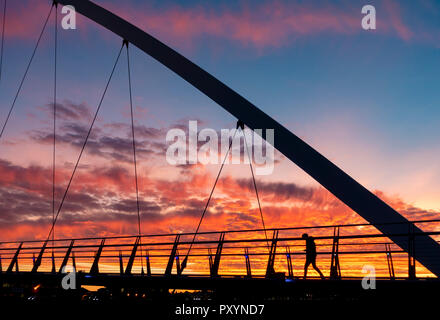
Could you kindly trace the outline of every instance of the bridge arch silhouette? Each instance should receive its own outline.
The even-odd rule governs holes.
[[[433,239],[387,204],[380,199],[309,145],[264,112],[233,90],[194,63],[149,34],[111,12],[88,0],[56,0],[58,4],[75,6],[75,11],[107,29],[138,48],[178,75],[226,110],[253,130],[258,129],[274,129],[274,147],[302,169],[341,201],[387,236],[396,244],[411,255],[417,252],[417,260],[438,277],[440,277],[440,258],[440,245]],[[410,231],[419,236],[412,249],[411,244],[407,237],[402,236]]]

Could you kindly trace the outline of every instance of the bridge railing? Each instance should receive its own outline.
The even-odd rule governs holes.
[[[78,271],[95,274],[104,273],[118,273],[126,275],[136,275],[153,276],[159,275],[206,276],[216,277],[220,276],[271,277],[284,276],[290,278],[303,277],[305,257],[305,242],[302,236],[305,232],[314,238],[317,250],[317,265],[327,277],[338,279],[342,277],[359,277],[374,268],[377,276],[391,279],[429,277],[433,275],[416,261],[418,252],[414,250],[419,236],[428,235],[437,241],[440,240],[440,220],[421,220],[413,221],[423,232],[418,234],[410,231],[392,236],[406,238],[410,249],[408,254],[369,224],[355,224],[283,228],[202,232],[197,235],[193,244],[193,233],[155,234],[136,236],[91,237],[48,240],[8,241],[0,242],[0,266],[2,272],[47,272],[57,273],[72,266]],[[188,255],[188,266],[183,270],[181,263]],[[314,276],[314,271],[310,265],[308,274]]]

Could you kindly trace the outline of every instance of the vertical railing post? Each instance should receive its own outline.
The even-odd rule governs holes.
[[[51,258],[52,262],[52,268],[51,273],[56,273],[55,262],[54,252],[52,249],[52,254]]]
[[[98,274],[99,272],[99,262],[104,245],[105,241],[105,239],[102,239],[99,247],[97,252],[96,252],[94,261],[90,270],[89,273],[94,274]]]
[[[332,249],[331,263],[330,272],[330,278],[333,279],[340,279],[341,277],[340,267],[339,260],[339,227],[335,227],[334,230],[333,240]]]
[[[246,265],[247,276],[248,278],[252,278],[251,267],[249,255],[249,251],[248,248],[245,248],[245,255],[244,253]]]
[[[74,269],[77,270],[76,267],[76,261],[75,256],[73,250],[72,252],[72,256],[71,254],[72,260],[72,264]]]
[[[140,237],[136,237],[135,243],[134,243],[132,251],[129,259],[125,270],[125,274],[127,275],[131,274],[132,268],[136,255],[137,249],[139,245],[140,241]]]
[[[12,271],[15,265],[15,271],[18,272],[19,270],[18,261],[18,257],[22,247],[23,243],[24,242],[21,242],[18,247],[15,254],[14,255],[13,259],[11,261],[9,266],[7,270],[8,273]]]
[[[288,276],[289,278],[293,278],[294,276],[293,271],[293,267],[291,255],[290,249],[287,245],[286,247],[286,255],[288,270]]]
[[[210,273],[211,277],[217,277],[220,263],[222,250],[225,236],[225,234],[223,231],[220,235],[218,244],[214,260],[212,263],[211,271]],[[211,260],[212,262],[212,257],[210,254]]]
[[[180,237],[180,235],[178,234],[175,239],[172,250],[171,251],[165,273],[166,276],[171,275],[172,271],[172,269],[176,255],[177,250]]]
[[[182,271],[183,271],[181,267],[180,258],[178,249],[176,249],[176,253],[175,257],[176,263],[176,271],[177,275],[181,275]]]
[[[146,250],[145,255],[146,259],[147,275],[147,276],[151,276],[152,272],[151,274],[151,270],[150,259],[149,252],[150,251]]]
[[[269,253],[268,261],[266,271],[266,278],[269,278],[275,274],[274,265],[276,254],[277,243],[278,235],[278,230],[274,230],[273,232],[273,236],[271,245]]]
[[[410,224],[408,224],[408,243],[409,247],[408,254],[408,278],[412,280],[416,279],[416,269],[415,260],[416,262],[415,255],[415,240],[414,229],[414,225]]]
[[[123,259],[122,255],[122,251],[119,251],[119,261],[120,271],[120,275],[123,275],[124,273]]]
[[[389,272],[390,280],[394,280],[395,279],[395,275],[393,263],[392,257],[391,248],[389,244],[385,244],[387,259],[388,268]]]
[[[69,247],[67,250],[60,267],[59,269],[59,273],[63,272],[63,268],[67,265],[69,258],[73,248],[74,242],[76,240],[71,240]]]
[[[39,267],[41,264],[44,252],[47,245],[47,239],[43,244],[43,245],[37,258],[33,266],[32,271],[33,272],[37,272]]]
[[[212,274],[213,262],[212,252],[211,248],[208,248],[208,256],[209,266],[210,274]]]

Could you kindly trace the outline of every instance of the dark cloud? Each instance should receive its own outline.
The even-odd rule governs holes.
[[[131,127],[130,123],[115,122],[107,124],[95,124],[87,143],[86,148],[86,152],[103,158],[124,163],[130,163],[134,160],[132,155],[133,149]],[[60,121],[58,125],[56,138],[57,144],[63,144],[78,148],[82,147],[90,127],[90,118],[87,106],[83,105],[76,105],[66,101],[64,104],[60,104]],[[136,150],[139,160],[147,160],[153,157],[165,157],[169,144],[165,140],[168,131],[175,128],[183,130],[186,134],[188,144],[189,142],[189,120],[184,119],[175,122],[167,127],[160,128],[150,127],[143,125],[135,125]],[[38,143],[49,144],[53,144],[53,135],[50,128],[43,130],[35,130],[28,133],[31,138]],[[242,161],[247,160],[247,156],[243,138],[240,133],[235,136],[239,141],[240,156]],[[216,131],[218,138],[218,147],[219,157],[222,150],[222,142],[220,129]],[[199,133],[203,128],[205,122],[199,119],[191,119],[197,121]],[[262,144],[262,154],[267,157],[266,150],[266,143]],[[266,159],[266,161],[273,161],[276,163],[280,161],[280,157],[276,155],[275,159]],[[198,149],[207,142],[205,141],[197,141]],[[249,152],[253,155],[255,146],[249,145]]]
[[[262,227],[262,223],[260,219],[260,218],[248,213],[238,212],[230,212],[232,213],[228,214],[227,221],[226,225],[228,229],[232,230],[243,229],[252,229],[256,227]]]
[[[76,104],[68,100],[66,100],[61,103],[56,103],[56,115],[58,120],[86,120],[90,121],[92,118],[91,108],[84,103]],[[52,117],[54,112],[54,105],[55,104],[51,103],[42,108],[46,112],[47,112],[50,117]]]
[[[303,187],[298,185],[294,183],[272,182],[264,182],[258,181],[257,184],[258,191],[263,195],[273,195],[279,198],[287,200],[288,199],[297,199],[305,201],[311,200],[314,194],[315,189],[310,187]],[[254,187],[252,179],[237,179],[236,181],[239,186],[247,189],[254,192]]]
[[[107,159],[128,163],[133,162],[133,150],[132,137],[119,137],[110,135],[106,135],[104,131],[98,127],[94,127],[86,145],[86,152]],[[68,122],[59,127],[59,132],[56,137],[58,144],[66,144],[78,148],[82,148],[89,129],[87,126],[76,123]],[[136,152],[139,159],[148,159],[153,156],[164,156],[166,153],[167,146],[164,142],[160,142],[149,139],[136,139]],[[33,140],[39,143],[49,144],[53,144],[53,134],[40,131],[33,131],[29,134]]]
[[[33,220],[37,220],[46,215],[47,217],[52,216],[51,202],[47,201],[47,198],[40,195],[24,191],[2,187],[0,190],[0,220],[2,224],[7,223],[13,224]]]

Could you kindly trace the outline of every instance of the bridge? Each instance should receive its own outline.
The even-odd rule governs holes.
[[[213,292],[223,298],[227,296],[265,298],[273,296],[284,296],[298,302],[308,296],[310,300],[356,299],[365,302],[365,296],[374,301],[384,298],[387,302],[391,299],[415,297],[429,300],[431,293],[438,288],[439,280],[421,266],[416,264],[417,252],[406,253],[370,224],[349,224],[343,225],[224,231],[189,233],[40,240],[0,242],[0,280],[3,284],[2,294],[7,297],[20,287],[20,293],[29,298],[46,298],[48,287],[60,294],[67,294],[61,287],[62,278],[75,269],[77,286],[101,288],[100,293],[93,297],[100,301],[104,299],[134,299],[141,302],[154,293],[197,292]],[[318,265],[327,277],[323,280],[314,275],[304,278],[305,244],[302,233],[314,234],[318,250]],[[440,239],[439,220],[421,220],[411,222],[429,230],[420,234],[412,231],[392,236],[406,239],[414,249],[419,238],[426,235]],[[363,269],[365,265],[374,267],[374,276],[380,291],[362,289],[361,284],[363,277],[371,275],[371,269]],[[182,265],[182,257],[188,257],[188,269],[184,272]],[[90,295],[78,291],[78,299],[91,299]],[[264,236],[265,231],[271,235],[269,242]],[[184,255],[192,245],[191,254]]]
[[[440,274],[440,247],[435,237],[440,233],[435,227],[438,220],[409,221],[313,148],[264,112],[207,72],[160,41],[109,11],[88,0],[56,0],[50,6],[50,10],[2,128],[0,139],[5,130],[48,21],[52,14],[58,12],[58,4],[75,6],[76,11],[119,36],[122,42],[118,54],[59,206],[54,205],[52,226],[46,239],[12,242],[4,241],[0,243],[2,288],[4,296],[14,292],[13,287],[31,295],[44,287],[59,287],[64,267],[70,265],[76,268],[79,284],[86,286],[100,286],[107,289],[111,295],[144,297],[151,289],[161,293],[178,290],[195,290],[221,292],[225,295],[242,292],[273,296],[281,292],[287,297],[296,297],[298,301],[312,296],[321,298],[324,291],[328,296],[362,296],[359,283],[363,277],[362,268],[353,264],[354,259],[365,264],[377,259],[385,266],[377,278],[389,291],[382,292],[382,298],[391,292],[398,297],[402,284],[414,293],[429,292],[438,286],[437,278]],[[345,204],[366,220],[368,224],[325,226],[312,226],[272,229],[265,228],[261,206],[262,229],[249,230],[198,232],[209,203],[209,198],[194,233],[143,235],[139,229],[138,235],[111,237],[58,239],[54,238],[54,229],[73,180],[116,66],[124,49],[127,53],[128,72],[130,77],[129,46],[135,46],[171,70],[218,104],[237,119],[237,129],[274,129],[274,147],[302,169]],[[303,241],[300,235],[310,229],[318,245],[318,263],[326,266],[326,281],[316,278],[302,279]],[[133,130],[133,159],[136,172],[136,155],[135,135]],[[131,98],[131,83],[129,77],[131,117],[133,129],[133,110]],[[54,104],[56,109],[56,71],[55,67]],[[137,213],[140,218],[136,173]],[[258,202],[258,191],[251,165],[251,170]],[[423,269],[422,274],[418,275],[417,268]],[[54,151],[56,133],[54,124]],[[211,194],[221,172],[221,167]],[[309,288],[315,288],[311,294]]]

